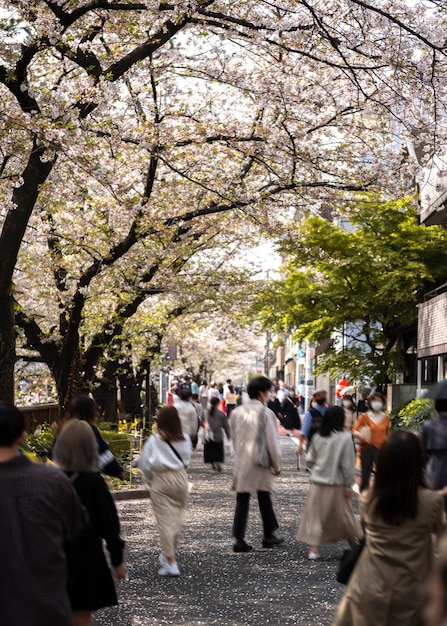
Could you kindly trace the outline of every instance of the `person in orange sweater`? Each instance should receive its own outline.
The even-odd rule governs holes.
[[[360,451],[362,474],[361,491],[369,487],[370,477],[373,467],[376,461],[378,451],[387,437],[390,429],[390,416],[385,413],[386,397],[381,393],[376,391],[369,397],[369,408],[367,412],[361,414],[354,425],[353,430],[354,439],[360,444]]]

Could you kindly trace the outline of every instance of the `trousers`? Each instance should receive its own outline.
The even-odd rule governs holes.
[[[250,498],[250,493],[245,493],[237,492],[236,505],[233,527],[233,536],[238,540],[244,539],[248,517]],[[273,508],[270,492],[262,491],[257,491],[257,495],[259,507],[263,525],[264,536],[268,536],[279,527],[277,521]]]
[[[361,484],[360,491],[367,489],[369,485],[371,473],[378,454],[378,449],[374,446],[370,445],[370,446],[361,452]]]

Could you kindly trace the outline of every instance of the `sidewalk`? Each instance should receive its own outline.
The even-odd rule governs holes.
[[[329,626],[344,588],[335,581],[335,570],[345,544],[322,546],[320,561],[311,563],[307,559],[307,546],[296,542],[295,536],[308,488],[308,474],[296,469],[295,445],[284,436],[281,440],[283,452],[283,473],[277,482],[275,505],[281,532],[287,539],[283,545],[269,551],[261,547],[262,533],[257,502],[253,499],[246,540],[255,548],[248,554],[233,554],[232,549],[231,530],[235,497],[231,489],[231,458],[227,459],[223,474],[215,474],[202,463],[202,448],[196,451],[189,475],[193,484],[183,539],[178,556],[182,577],[166,579],[157,575],[159,544],[155,522],[148,499],[117,502],[122,524],[122,531],[128,547],[129,580],[117,583],[120,603],[118,607],[98,611],[94,626],[134,626],[160,624],[184,626],[215,625],[221,626],[282,625]]]

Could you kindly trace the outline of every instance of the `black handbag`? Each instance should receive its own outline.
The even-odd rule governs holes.
[[[350,549],[345,550],[341,558],[339,568],[338,568],[336,580],[340,583],[345,585],[347,584],[359,558],[366,544],[364,537],[358,544],[356,544]]]

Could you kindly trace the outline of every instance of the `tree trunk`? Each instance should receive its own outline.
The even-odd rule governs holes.
[[[12,294],[12,281],[18,255],[27,226],[38,196],[40,187],[45,181],[53,168],[54,160],[48,161],[44,160],[45,148],[38,145],[38,140],[34,139],[32,149],[26,166],[22,173],[23,184],[19,187],[15,188],[12,195],[13,208],[9,209],[6,215],[0,235],[0,399],[12,402],[14,397],[15,337],[15,328],[14,305]]]
[[[14,314],[14,302],[11,289],[5,293],[0,296],[0,400],[12,403],[14,402],[14,369],[16,360]]]
[[[83,377],[81,373],[81,365],[80,350],[79,345],[72,345],[72,350],[68,350],[64,349],[60,362],[60,366],[56,372],[52,372],[55,378],[59,404],[62,415],[63,414],[72,398],[77,395],[82,394],[88,394],[89,390],[88,385]]]
[[[119,379],[121,395],[121,402],[123,411],[127,414],[133,417],[142,416],[143,410],[143,404],[141,396],[142,388],[143,376],[135,377],[130,363],[129,362],[126,372],[119,375]],[[121,372],[123,369],[123,365],[120,366]]]
[[[103,377],[100,382],[100,385],[94,390],[93,394],[94,398],[98,405],[100,410],[101,419],[105,421],[116,423],[118,422],[118,407],[117,396],[116,377]]]

